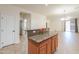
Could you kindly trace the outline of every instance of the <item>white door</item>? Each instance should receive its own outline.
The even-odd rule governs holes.
[[[14,27],[14,22],[12,16],[8,13],[2,13],[1,16],[1,23],[0,21],[1,25],[1,47],[3,47],[14,43],[14,36],[15,32]]]
[[[5,15],[1,14],[0,25],[1,25],[0,28],[0,32],[1,36],[0,34],[1,38],[0,43],[0,47],[2,47],[6,45],[7,43],[7,20]]]
[[[7,20],[7,45],[13,44],[14,42],[14,41],[15,35],[14,37],[15,34],[14,23],[15,25],[14,21],[13,16],[9,14],[8,13]]]
[[[0,48],[1,46],[1,12],[0,14]]]

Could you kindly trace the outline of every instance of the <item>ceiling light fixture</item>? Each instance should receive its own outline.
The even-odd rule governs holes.
[[[60,19],[62,20],[60,21],[69,20],[73,17],[67,16],[65,15],[66,11],[65,9],[64,11],[64,17]]]

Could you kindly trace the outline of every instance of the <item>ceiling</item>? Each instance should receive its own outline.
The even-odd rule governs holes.
[[[17,5],[18,4],[14,5],[25,9],[33,12],[39,13],[45,15],[55,15],[60,14],[58,15],[62,14],[74,12],[78,10],[79,10],[79,5],[77,4],[19,4]]]

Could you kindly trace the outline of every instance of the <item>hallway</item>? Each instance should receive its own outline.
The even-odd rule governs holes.
[[[55,54],[79,54],[79,33],[75,33],[67,32],[61,32],[63,33],[59,33],[59,39],[58,43],[59,41],[58,45],[59,43],[58,47],[57,52],[56,50]]]

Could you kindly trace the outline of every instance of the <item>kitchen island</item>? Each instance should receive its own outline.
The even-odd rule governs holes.
[[[30,36],[28,42],[29,40],[28,48],[29,54],[50,54],[55,52],[58,46],[58,34],[55,32],[46,32],[48,33],[43,33],[38,35],[32,36]]]

